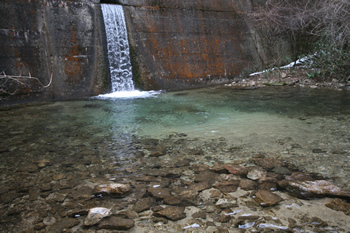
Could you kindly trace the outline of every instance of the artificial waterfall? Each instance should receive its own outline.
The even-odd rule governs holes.
[[[101,4],[105,27],[107,42],[107,46],[108,58],[110,66],[111,81],[112,85],[112,92],[127,91],[134,91],[134,84],[132,78],[132,69],[130,56],[130,52],[128,40],[127,31],[124,14],[123,7],[119,5]]]

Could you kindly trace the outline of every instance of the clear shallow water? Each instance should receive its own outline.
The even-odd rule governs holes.
[[[230,144],[246,151],[241,156],[251,153],[264,153],[270,156],[282,157],[290,160],[303,168],[329,176],[342,177],[340,183],[346,184],[345,175],[349,175],[350,137],[350,92],[288,88],[266,88],[254,90],[238,90],[213,88],[155,94],[150,98],[95,98],[79,101],[69,101],[30,106],[0,112],[1,119],[0,148],[4,151],[16,152],[17,157],[25,156],[20,151],[35,158],[49,154],[57,154],[63,149],[62,157],[73,155],[76,147],[87,147],[95,145],[96,153],[100,154],[105,150],[113,150],[115,154],[127,158],[134,148],[133,143],[141,138],[165,138],[172,134],[187,134],[187,140],[195,139],[205,141],[219,138]]]
[[[253,166],[248,159],[258,154],[286,161],[294,165],[298,169],[321,174],[345,189],[349,189],[350,165],[350,92],[278,87],[249,90],[239,90],[215,88],[165,93],[159,93],[148,98],[115,97],[107,96],[77,101],[68,101],[39,104],[0,109],[0,213],[4,218],[0,231],[6,232],[10,229],[17,232],[33,228],[33,218],[38,215],[38,223],[49,216],[53,216],[58,220],[69,211],[86,206],[110,206],[114,208],[116,200],[104,199],[91,199],[91,190],[86,190],[86,186],[92,187],[111,180],[124,183],[135,182],[135,177],[140,176],[145,172],[152,173],[160,172],[168,167],[173,168],[180,161],[190,160],[194,163],[212,165],[216,162],[230,163],[239,161],[243,166]],[[166,155],[153,158],[149,153],[157,150],[158,146],[166,149]],[[64,205],[62,200],[56,194],[65,194]],[[129,199],[138,198],[134,196],[139,192],[134,192]],[[50,203],[56,197],[58,205]]]

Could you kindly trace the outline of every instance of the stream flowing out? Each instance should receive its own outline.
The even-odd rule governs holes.
[[[40,187],[38,193],[48,190],[60,192],[69,189],[75,189],[83,184],[96,182],[96,179],[127,179],[134,165],[138,164],[138,170],[142,171],[142,165],[138,161],[139,151],[148,147],[153,140],[166,141],[168,151],[178,149],[176,154],[164,158],[165,163],[178,156],[185,158],[190,154],[200,163],[212,165],[216,161],[228,162],[239,159],[243,160],[257,154],[262,154],[287,161],[302,170],[318,173],[345,189],[349,189],[348,185],[350,174],[350,93],[337,91],[271,87],[254,90],[236,90],[221,88],[213,88],[163,93],[145,98],[93,98],[84,100],[57,102],[16,107],[10,109],[2,108],[0,112],[0,150],[1,192],[2,198],[1,213],[7,213],[10,204],[24,195],[34,196],[32,186]],[[8,200],[8,193],[12,193],[13,197]],[[9,220],[13,228],[16,223]],[[46,160],[47,166],[41,166]],[[47,183],[47,187],[39,186]],[[61,178],[57,174],[63,174]]]

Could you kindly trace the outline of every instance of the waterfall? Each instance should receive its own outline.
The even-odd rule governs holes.
[[[130,52],[128,40],[127,31],[124,15],[123,6],[117,5],[101,4],[105,27],[107,41],[107,45],[108,57],[110,65],[110,69],[112,88],[112,92],[129,91],[134,91],[134,84],[132,78],[132,69],[130,57]]]

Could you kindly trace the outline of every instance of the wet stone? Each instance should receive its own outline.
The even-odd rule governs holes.
[[[270,170],[276,167],[280,167],[284,165],[285,164],[281,161],[274,158],[253,158],[252,160],[256,165],[260,166],[265,169]]]
[[[257,187],[257,182],[255,181],[250,180],[246,179],[242,179],[240,182],[239,187],[244,190],[248,191],[249,190],[255,190]]]
[[[133,227],[135,223],[135,221],[131,219],[128,219],[116,216],[111,216],[109,217],[104,219],[99,223],[98,228],[101,229],[121,230],[127,230]]]
[[[154,213],[154,216],[162,217],[166,217],[168,219],[175,221],[182,219],[186,217],[186,213],[184,212],[185,208],[184,207],[170,206],[171,207],[167,207],[164,209]]]
[[[104,218],[111,215],[112,213],[109,209],[101,207],[97,207],[89,210],[88,214],[84,221],[84,225],[86,226],[90,226],[94,225],[98,223]]]
[[[226,169],[224,164],[216,162],[214,165],[215,166],[213,166],[208,169],[217,173],[223,173],[227,172],[227,169]]]
[[[258,188],[262,190],[270,190],[272,191],[277,190],[277,183],[269,182],[262,182],[264,183],[259,183]]]
[[[235,207],[238,207],[238,204],[236,199],[230,199],[222,198],[217,201],[215,205],[220,208],[223,209]]]
[[[200,218],[205,219],[206,217],[206,211],[200,211],[195,213],[191,216],[194,218]]]
[[[266,190],[258,190],[255,195],[256,197],[255,201],[256,200],[261,206],[273,206],[282,201],[284,200],[279,196],[278,195]]]
[[[265,175],[266,172],[260,169],[255,168],[253,169],[252,170],[248,172],[247,177],[248,178],[252,180],[258,180]]]
[[[223,194],[217,189],[212,188],[212,189],[205,190],[201,192],[199,196],[203,201],[208,202],[215,202],[219,199],[222,198]]]
[[[212,186],[207,182],[202,182],[198,183],[194,183],[189,186],[189,189],[192,190],[196,191],[197,192],[210,188]]]
[[[215,181],[218,175],[219,174],[206,170],[204,171],[203,171],[196,175],[194,181],[197,182],[210,182],[208,183],[213,184]]]
[[[350,192],[344,190],[330,182],[325,180],[305,181],[281,180],[283,181],[278,182],[278,184],[292,194],[303,198],[311,198],[317,196],[323,196],[327,195],[331,196],[349,198],[350,196]]]
[[[273,171],[274,172],[278,174],[285,175],[291,175],[292,173],[288,168],[280,166],[278,166],[274,168]]]
[[[244,167],[237,165],[233,165],[227,164],[223,166],[225,167],[224,168],[230,173],[236,175],[247,175],[248,171],[248,169]]]
[[[240,182],[239,180],[233,180],[231,181],[223,181],[215,184],[214,187],[222,192],[227,193],[231,192],[235,192],[239,186]]]
[[[135,203],[132,209],[137,212],[142,212],[142,211],[150,209],[155,203],[155,202],[152,197],[149,197],[141,199]]]
[[[94,188],[93,193],[93,195],[104,194],[108,194],[120,197],[126,195],[131,189],[132,188],[128,185],[126,184],[113,183],[109,184],[106,184],[98,185]]]
[[[79,220],[72,218],[65,218],[57,222],[50,227],[48,232],[55,232],[53,233],[65,232],[70,228],[71,228],[79,224],[80,223]]]
[[[168,189],[164,189],[160,187],[153,187],[155,186],[148,188],[148,192],[152,194],[153,197],[157,198],[162,199],[166,198],[170,196],[170,193]]]
[[[288,180],[306,181],[314,180],[314,178],[309,174],[301,172],[294,172],[294,174],[293,172],[289,178],[288,176]]]
[[[180,197],[178,196],[168,196],[170,197],[166,197],[163,201],[165,204],[170,205],[180,205],[182,201]]]

